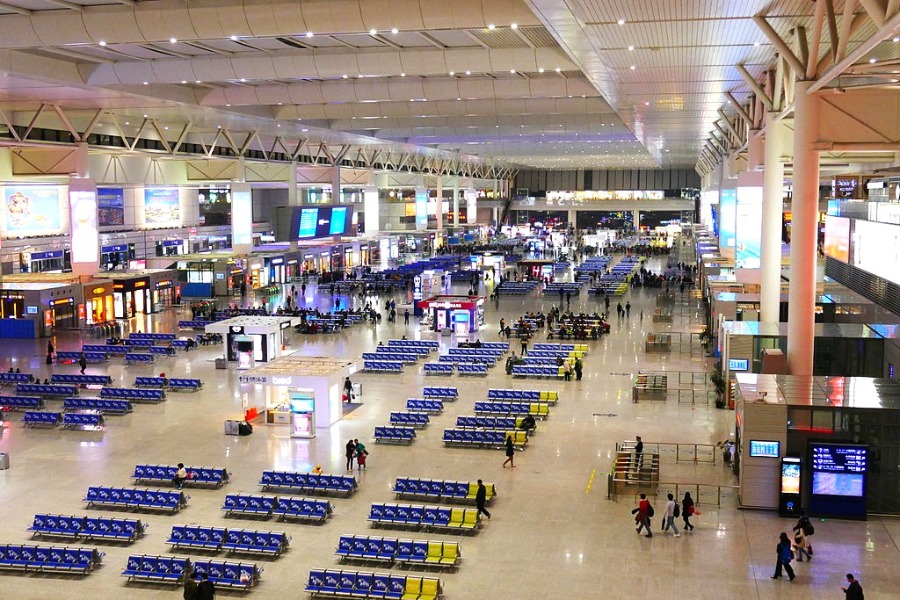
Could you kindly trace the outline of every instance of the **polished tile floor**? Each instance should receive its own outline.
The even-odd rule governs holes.
[[[206,387],[198,394],[173,394],[161,405],[138,405],[129,416],[110,417],[104,432],[24,429],[14,413],[1,433],[0,451],[11,454],[11,469],[0,472],[0,543],[24,543],[34,512],[124,515],[121,511],[87,510],[82,500],[89,485],[127,485],[135,463],[186,463],[228,467],[234,477],[223,490],[189,489],[190,505],[178,514],[136,515],[150,525],[147,535],[134,545],[96,544],[106,555],[102,567],[87,578],[0,574],[0,590],[4,598],[172,598],[181,593],[163,585],[126,584],[120,574],[129,553],[169,553],[165,541],[173,524],[227,525],[286,531],[293,537],[290,549],[282,558],[256,560],[265,569],[259,586],[250,593],[257,598],[302,597],[309,568],[336,566],[334,552],[340,533],[440,539],[440,534],[369,528],[366,518],[371,501],[391,501],[390,485],[397,475],[495,482],[500,494],[491,508],[493,517],[477,535],[460,538],[463,561],[458,571],[441,574],[447,598],[585,599],[609,596],[619,598],[840,598],[844,573],[856,572],[870,600],[900,596],[900,572],[897,568],[900,522],[875,518],[865,523],[831,521],[817,524],[814,561],[797,565],[798,583],[771,580],[777,534],[793,525],[771,513],[736,510],[727,493],[724,507],[701,503],[702,514],[692,535],[642,537],[635,534],[630,514],[633,496],[606,499],[606,481],[617,442],[641,434],[646,442],[714,443],[730,436],[733,413],[702,404],[670,402],[631,402],[630,375],[640,370],[702,371],[709,367],[699,354],[645,355],[642,342],[648,331],[687,331],[696,306],[682,305],[672,326],[652,323],[655,289],[630,292],[632,317],[613,322],[611,335],[591,344],[582,382],[513,381],[498,367],[486,378],[426,378],[414,367],[399,375],[358,375],[364,391],[363,404],[330,430],[319,430],[315,440],[291,440],[283,429],[259,424],[251,437],[223,436],[223,421],[241,414],[241,393],[262,394],[261,388],[238,385],[235,371],[215,371],[213,362],[222,348],[206,348],[147,367],[123,367],[119,359],[87,372],[110,374],[118,385],[131,385],[135,376],[158,373],[203,378]],[[256,492],[260,472],[268,467],[306,471],[319,462],[330,472],[343,472],[343,445],[349,437],[365,440],[371,453],[367,472],[359,473],[360,491],[349,499],[335,498],[335,517],[323,526],[223,518],[220,509],[226,491]],[[472,401],[484,398],[489,386],[560,390],[561,399],[523,453],[516,454],[517,469],[501,469],[501,451],[443,448],[440,434],[461,414],[472,414]],[[458,386],[461,398],[435,419],[410,448],[373,444],[373,426],[383,424],[427,383]],[[400,324],[360,325],[333,336],[294,336],[290,352],[356,358],[385,338],[432,336]],[[0,371],[14,366],[43,378],[50,374],[43,363],[46,341],[5,341],[0,348]],[[714,466],[663,462],[663,481],[733,485],[734,480],[720,461]],[[483,340],[495,340],[500,316],[510,320],[526,310],[548,309],[552,304],[534,293],[526,297],[505,297],[488,307]],[[174,310],[134,325],[169,332],[179,315]],[[59,334],[57,349],[76,349],[81,342],[75,334]],[[331,297],[318,298],[310,285],[306,303],[328,306]],[[583,295],[572,303],[592,309],[600,303]],[[382,571],[385,567],[358,565],[347,568]],[[78,372],[75,365],[57,367],[60,372]]]

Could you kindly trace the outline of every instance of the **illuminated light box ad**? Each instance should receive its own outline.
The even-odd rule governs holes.
[[[825,223],[824,252],[826,256],[832,257],[845,263],[850,263],[850,219],[842,217],[837,217],[826,214]]]
[[[124,225],[125,219],[124,196],[124,192],[123,188],[102,188],[97,188],[98,216],[98,224],[101,226],[111,226]]]
[[[296,231],[296,239],[310,239],[342,235],[348,233],[352,219],[352,208],[345,206],[319,206],[317,207],[302,207],[295,209],[292,219],[292,230]]]
[[[144,190],[144,201],[145,223],[148,225],[180,225],[180,207],[179,190],[176,188],[149,188]]]
[[[427,192],[423,190],[417,190],[415,196],[415,222],[416,230],[423,230],[427,229],[428,219],[428,199]]]
[[[61,228],[61,218],[60,189],[55,186],[17,186],[5,188],[3,197],[5,206],[6,230],[12,232],[34,232]]]
[[[736,189],[723,189],[721,191],[718,211],[719,217],[719,231],[720,247],[725,248],[734,248],[736,244]]]
[[[853,242],[851,254],[853,265],[872,274],[894,283],[900,284],[900,226],[860,220],[854,220]]]
[[[739,268],[760,269],[763,189],[759,187],[752,187],[738,187],[735,223],[735,266]]]
[[[252,193],[249,185],[236,184],[232,187],[231,194],[232,230],[233,245],[238,246],[252,246],[253,240],[252,231],[253,227],[252,216]]]
[[[80,263],[94,265],[99,264],[99,249],[98,210],[97,194],[91,183],[77,184],[74,180],[69,186],[69,197],[71,212],[71,261],[74,265]],[[85,189],[75,189],[81,187]]]

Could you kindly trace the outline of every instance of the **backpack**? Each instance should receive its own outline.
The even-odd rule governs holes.
[[[681,512],[680,505],[676,502],[674,506],[673,517],[677,518],[681,516]]]
[[[652,518],[655,514],[655,512],[652,505],[648,503],[648,505],[647,516]]]
[[[809,536],[814,535],[815,530],[813,525],[807,517],[801,520],[800,525],[806,535]]]

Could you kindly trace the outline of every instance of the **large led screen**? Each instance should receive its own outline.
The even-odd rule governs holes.
[[[352,218],[351,207],[343,206],[321,206],[313,207],[305,206],[296,208],[292,220],[292,231],[296,232],[295,239],[309,239],[347,234]]]
[[[863,497],[865,493],[865,476],[867,469],[868,447],[855,445],[827,444],[820,444],[814,443],[810,445],[813,472],[812,493],[816,495],[837,496]]]
[[[4,198],[5,204],[6,230],[13,232],[35,232],[43,230],[59,229],[61,225],[60,214],[60,189],[55,186],[19,186],[5,188]]]
[[[825,218],[824,254],[831,257],[848,264],[850,260],[850,219],[828,215]]]
[[[854,220],[852,259],[854,266],[894,283],[900,284],[900,226],[859,220]]]

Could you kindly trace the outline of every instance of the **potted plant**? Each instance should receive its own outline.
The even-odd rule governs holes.
[[[727,382],[725,380],[722,368],[722,361],[717,361],[714,366],[713,372],[710,375],[710,380],[715,388],[716,394],[715,407],[721,409],[725,407],[725,394]]]

